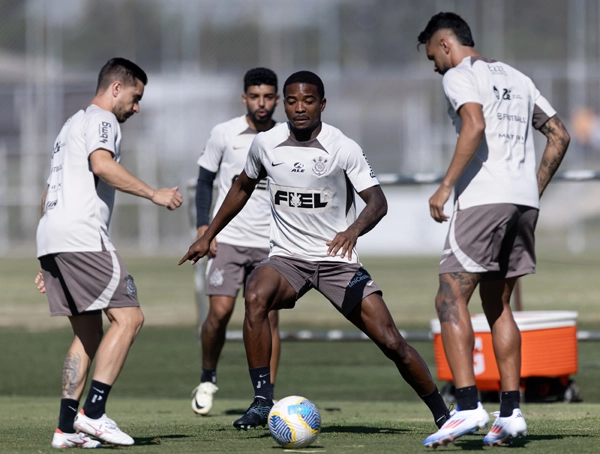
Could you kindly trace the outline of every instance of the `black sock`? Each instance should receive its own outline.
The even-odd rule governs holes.
[[[95,380],[92,380],[86,401],[85,402],[83,408],[84,414],[88,417],[94,419],[100,418],[105,412],[107,398],[112,386],[100,382]]]
[[[449,412],[447,407],[437,387],[432,393],[420,397],[423,401],[428,407],[434,416],[434,420],[438,428],[442,426],[449,417]]]
[[[468,410],[472,410],[477,408],[479,400],[478,397],[478,390],[476,385],[472,386],[466,387],[456,389],[455,394],[457,401],[457,411]]]
[[[207,382],[211,382],[216,385],[216,369],[208,369],[202,368],[202,373],[200,381],[202,383]]]
[[[274,390],[275,384],[273,383],[271,383],[271,398],[274,399]]]
[[[268,401],[272,401],[272,395],[270,379],[270,366],[263,366],[265,367],[254,368],[250,368],[249,371],[252,382],[254,389],[255,394],[255,398],[260,398],[264,399]]]
[[[507,392],[501,392],[500,417],[506,417],[511,416],[515,408],[520,408],[520,395],[519,391],[509,391]]]
[[[79,402],[73,399],[68,399],[64,398],[61,399],[59,416],[58,425],[58,429],[65,433],[75,433],[75,429],[73,428],[74,420],[77,414],[77,411],[79,406]]]

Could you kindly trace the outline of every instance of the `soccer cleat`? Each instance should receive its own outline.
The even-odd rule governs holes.
[[[218,391],[218,387],[211,382],[204,382],[199,385],[193,390],[192,395],[193,399],[191,405],[193,410],[196,414],[203,415],[207,415],[211,409],[213,404],[213,395]]]
[[[239,430],[243,429],[245,430],[259,426],[265,426],[268,421],[268,416],[273,405],[273,401],[260,398],[255,398],[251,405],[243,416],[232,423],[234,427]]]
[[[88,437],[88,436],[82,433],[65,433],[57,428],[54,434],[51,445],[54,448],[101,448],[101,443]]]
[[[479,429],[486,427],[489,421],[489,416],[480,403],[478,403],[478,408],[471,410],[453,411],[450,417],[437,432],[427,437],[423,443],[425,447],[434,448],[438,446],[444,446],[452,442],[457,438],[463,435],[471,433],[477,433]]]
[[[493,412],[492,415],[497,417],[492,427],[488,433],[483,439],[483,443],[488,446],[500,445],[505,444],[510,444],[515,438],[519,438],[527,435],[527,425],[519,408],[513,410],[512,415],[507,417],[500,417],[500,412]]]
[[[87,417],[82,408],[75,418],[74,427],[75,429],[93,436],[108,443],[119,445],[133,445],[134,441],[132,437],[121,431],[115,422],[104,414],[99,419],[94,419]]]

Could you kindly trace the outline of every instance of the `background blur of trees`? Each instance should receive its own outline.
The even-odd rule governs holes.
[[[243,73],[253,66],[268,66],[278,73],[281,85],[289,74],[300,69],[314,70],[324,79],[328,105],[323,120],[339,127],[363,147],[376,173],[443,172],[456,142],[447,114],[440,80],[422,49],[418,52],[416,38],[431,16],[440,11],[456,11],[471,25],[477,49],[484,55],[510,63],[530,75],[570,127],[571,113],[585,106],[592,115],[600,110],[599,62],[600,56],[600,0],[223,0],[0,0],[0,254],[32,253],[39,210],[39,198],[44,190],[51,146],[64,120],[87,105],[93,95],[98,70],[112,56],[131,58],[147,71],[150,79],[139,115],[124,125],[123,164],[151,184],[184,187],[196,174],[196,161],[211,128],[218,122],[243,113],[240,101]],[[185,211],[167,216],[149,203],[122,194],[112,229],[117,243],[134,249],[143,244],[147,253],[158,253],[184,247],[189,241],[189,222]],[[598,168],[598,151],[590,141],[581,140],[572,146],[565,168]],[[586,197],[600,199],[594,191],[573,185],[555,196],[582,199],[582,208],[575,213],[579,223],[597,219],[598,201],[589,206]],[[549,218],[547,228],[570,229],[574,227]],[[540,136],[535,139],[539,149],[544,146]],[[281,105],[275,116],[284,119]]]

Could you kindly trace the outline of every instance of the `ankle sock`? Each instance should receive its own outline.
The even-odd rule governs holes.
[[[419,396],[428,407],[434,416],[434,420],[438,428],[442,426],[449,417],[449,412],[447,407],[439,391],[436,386],[434,391],[427,395]]]
[[[272,400],[272,395],[270,379],[270,366],[263,366],[265,367],[254,368],[250,368],[249,371],[252,382],[254,389],[255,394],[255,398],[261,398],[270,401]]]
[[[479,400],[478,395],[478,390],[476,385],[467,387],[459,388],[456,389],[455,394],[457,401],[457,411],[470,410],[477,409]]]
[[[506,417],[511,416],[515,408],[520,408],[520,395],[519,391],[508,391],[506,392],[501,392],[500,417]]]
[[[100,418],[105,412],[107,398],[112,386],[100,382],[95,380],[92,380],[86,401],[85,402],[83,408],[84,414],[88,417],[94,419]]]
[[[202,383],[206,382],[210,382],[214,384],[216,384],[216,369],[214,368],[210,369],[202,368],[202,373],[200,381]]]
[[[76,417],[79,405],[79,402],[73,399],[69,399],[63,398],[60,403],[60,408],[58,424],[58,429],[65,433],[74,433],[75,431],[73,426],[75,417]]]

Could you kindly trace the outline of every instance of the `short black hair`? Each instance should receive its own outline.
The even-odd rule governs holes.
[[[432,17],[424,30],[419,34],[418,39],[419,44],[425,44],[439,29],[448,29],[452,31],[462,45],[470,47],[474,47],[475,46],[469,25],[457,14],[450,12],[440,12]]]
[[[246,93],[248,88],[251,86],[267,85],[274,86],[276,93],[278,88],[278,80],[276,74],[271,70],[267,68],[261,67],[257,67],[247,71],[244,77],[244,93]]]
[[[130,86],[135,85],[135,80],[138,79],[145,85],[147,84],[148,80],[146,73],[136,64],[126,59],[117,57],[109,60],[102,68],[98,76],[98,82],[96,92],[97,95],[107,89],[113,81],[118,80],[124,84]]]
[[[299,71],[294,73],[288,77],[284,84],[283,91],[285,97],[285,91],[287,86],[296,83],[303,83],[315,85],[320,99],[323,99],[325,95],[323,82],[319,76],[312,72],[308,71]]]

